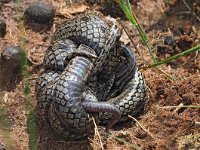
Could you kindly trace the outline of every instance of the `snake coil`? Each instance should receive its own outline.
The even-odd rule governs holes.
[[[36,83],[36,90],[39,110],[43,119],[47,122],[49,122],[54,130],[65,138],[76,139],[83,138],[93,133],[94,127],[91,117],[92,115],[97,122],[106,124],[107,130],[117,122],[127,120],[128,115],[135,115],[142,111],[144,106],[146,91],[146,87],[142,75],[138,70],[133,52],[129,48],[122,45],[119,41],[121,33],[115,23],[104,19],[100,16],[93,14],[82,14],[73,19],[66,21],[59,26],[53,35],[51,43],[44,56],[44,62],[45,70],[39,77]]]

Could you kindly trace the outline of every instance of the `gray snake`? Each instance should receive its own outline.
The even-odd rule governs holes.
[[[103,17],[93,14],[82,14],[73,19],[66,21],[59,26],[53,35],[51,43],[45,54],[44,61],[45,69],[36,82],[36,90],[39,110],[43,119],[50,124],[54,131],[66,138],[75,139],[83,138],[94,132],[94,125],[91,118],[93,116],[96,122],[106,124],[107,129],[111,128],[117,121],[126,121],[129,115],[135,115],[142,111],[144,107],[146,91],[146,87],[142,75],[138,70],[133,52],[129,48],[122,45],[119,40],[121,33],[120,31],[114,22],[103,19]]]

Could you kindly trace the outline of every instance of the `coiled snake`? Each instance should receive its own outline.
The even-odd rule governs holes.
[[[75,139],[83,138],[89,135],[93,132],[94,128],[93,122],[91,118],[93,116],[96,122],[106,124],[107,130],[117,122],[127,120],[128,115],[135,115],[142,111],[144,106],[144,100],[146,93],[146,87],[142,75],[138,70],[133,52],[129,48],[122,45],[119,40],[121,33],[114,21],[108,21],[104,19],[101,16],[89,13],[80,15],[73,19],[65,21],[64,23],[59,26],[53,35],[51,43],[45,54],[44,61],[45,69],[36,82],[36,90],[39,110],[42,118],[47,122],[49,122],[52,128],[58,133],[66,138]]]

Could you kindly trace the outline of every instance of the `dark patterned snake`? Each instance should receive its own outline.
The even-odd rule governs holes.
[[[97,123],[106,124],[106,129],[110,128],[117,122],[127,120],[128,115],[136,115],[142,111],[144,107],[146,91],[146,87],[142,75],[138,70],[133,52],[127,47],[122,45],[119,40],[121,32],[114,21],[109,21],[98,15],[90,13],[80,15],[73,19],[67,20],[59,26],[53,35],[51,43],[45,54],[44,61],[45,69],[36,82],[36,90],[40,114],[43,119],[50,124],[54,131],[66,138],[73,139],[81,139],[93,133],[94,129],[93,116]]]

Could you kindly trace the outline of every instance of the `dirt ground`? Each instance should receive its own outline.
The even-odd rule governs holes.
[[[4,147],[9,150],[18,150],[35,149],[30,140],[28,132],[27,123],[33,123],[28,121],[27,116],[30,116],[32,111],[35,112],[36,102],[34,87],[35,80],[42,71],[42,62],[45,50],[47,49],[51,36],[57,25],[65,19],[88,10],[93,10],[100,11],[105,15],[109,15],[119,19],[124,26],[134,43],[134,45],[124,32],[121,41],[130,46],[136,54],[139,67],[140,67],[149,88],[145,111],[141,116],[137,117],[138,123],[130,122],[120,125],[120,129],[116,127],[112,131],[110,136],[106,136],[103,132],[100,132],[104,149],[124,150],[133,149],[136,145],[142,149],[149,150],[167,150],[171,149],[186,150],[196,150],[200,149],[200,109],[189,107],[185,108],[169,107],[167,106],[177,106],[181,105],[200,106],[200,57],[199,52],[193,52],[174,61],[167,64],[162,65],[157,68],[143,69],[141,68],[153,62],[147,49],[142,43],[135,29],[116,5],[109,4],[102,0],[96,5],[89,4],[83,1],[69,3],[63,0],[41,0],[53,6],[56,12],[55,18],[52,26],[39,27],[35,30],[24,23],[23,13],[30,3],[34,2],[34,0],[17,0],[13,1],[5,0],[0,2],[0,18],[6,22],[7,26],[7,32],[5,37],[0,39],[0,52],[5,48],[12,45],[19,46],[24,49],[30,62],[30,66],[26,69],[31,75],[24,81],[18,82],[15,86],[4,91],[0,91],[0,150]],[[158,60],[162,60],[199,44],[200,44],[200,4],[199,0],[136,0],[131,2],[133,10],[139,22],[149,37],[149,42]],[[49,126],[40,122],[39,116],[36,116],[36,131],[32,133],[36,136],[36,141],[38,149],[43,150],[55,150],[102,149],[98,137],[99,136],[83,141],[68,141],[53,134]],[[28,95],[24,94],[26,90],[28,82]]]

